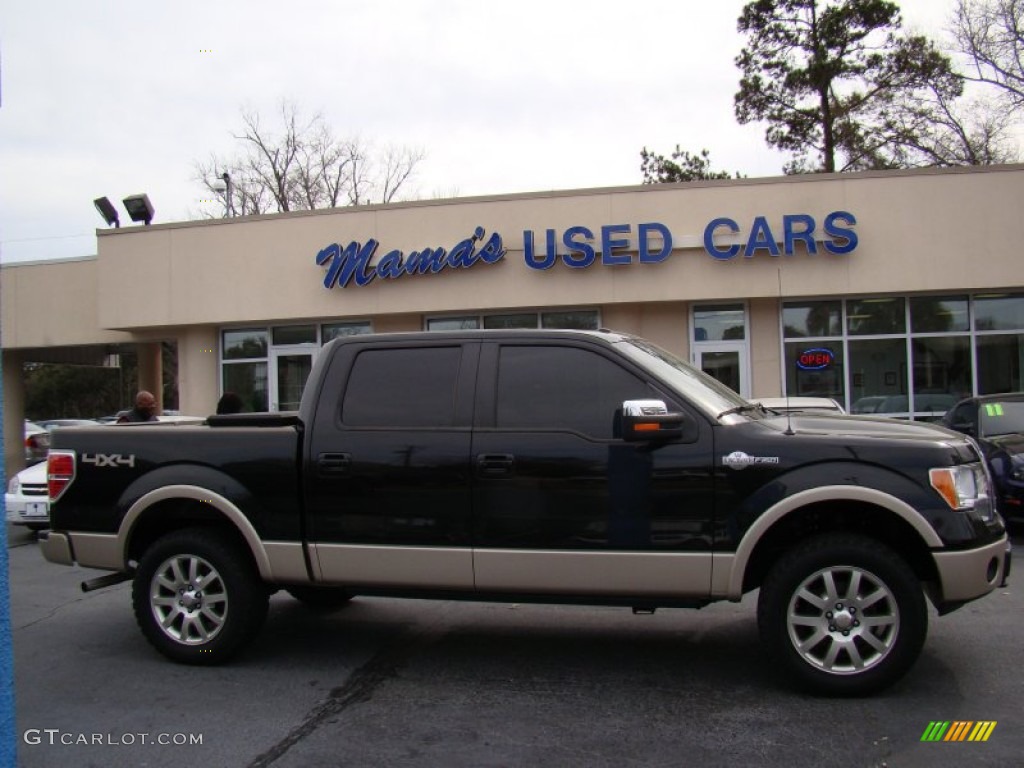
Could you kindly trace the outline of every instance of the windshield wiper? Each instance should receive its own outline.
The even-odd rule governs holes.
[[[760,410],[765,411],[764,407],[758,403],[746,403],[748,404],[739,405],[719,413],[715,419],[719,419],[726,415],[742,413],[754,410]]]

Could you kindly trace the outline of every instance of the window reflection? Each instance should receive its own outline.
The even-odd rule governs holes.
[[[913,333],[965,332],[969,330],[968,301],[966,296],[955,297],[928,296],[911,298],[911,324]]]
[[[906,329],[904,298],[871,298],[847,301],[847,322],[848,332],[853,335],[875,335],[904,333]]]
[[[841,315],[841,301],[813,301],[797,304],[787,304],[783,309],[784,334],[787,338],[808,337],[841,336],[842,332]]]
[[[875,413],[905,413],[909,411],[909,398],[907,394],[907,358],[906,341],[900,337],[896,339],[858,340],[849,342],[849,356],[851,412],[856,413],[870,412]],[[860,400],[869,397],[874,399],[864,402]],[[867,410],[869,402],[872,410]]]
[[[693,316],[694,320],[694,341],[701,342],[710,341],[745,340],[745,314],[742,305],[711,305],[694,308]]]
[[[1002,295],[986,295],[978,296],[975,301],[975,329],[979,331],[1004,330],[1015,330],[1024,329],[1024,294],[1006,294]]]

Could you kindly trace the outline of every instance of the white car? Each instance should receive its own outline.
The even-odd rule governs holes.
[[[47,462],[41,462],[25,469],[18,473],[10,480],[5,498],[6,519],[8,523],[26,526],[33,530],[42,530],[49,527],[49,505],[47,481]]]

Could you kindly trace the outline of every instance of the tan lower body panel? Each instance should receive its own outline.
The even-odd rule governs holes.
[[[311,561],[319,579],[324,582],[356,587],[363,586],[473,590],[473,553],[469,548],[396,547],[315,543],[310,545]]]
[[[78,533],[67,533],[70,542],[72,553],[77,564],[83,567],[120,571],[124,569],[125,565],[122,551],[117,534],[106,534]]]
[[[309,581],[303,550],[303,545],[299,542],[277,542],[269,541],[264,543],[263,547],[270,566],[270,580],[283,583],[305,583]]]
[[[708,553],[592,552],[477,549],[473,554],[477,589],[484,591],[504,591],[543,594],[558,594],[616,596],[650,596],[706,598],[710,595],[712,556]]]
[[[1001,581],[1005,567],[1006,547],[1007,540],[1005,536],[1000,540],[981,548],[970,551],[933,553],[938,572],[944,601],[951,602],[970,600],[986,594],[994,589]],[[994,560],[996,565],[992,579],[988,578],[989,569]]]

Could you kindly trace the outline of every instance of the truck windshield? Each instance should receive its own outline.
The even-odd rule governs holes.
[[[1024,432],[1024,401],[1005,400],[998,402],[984,403],[979,406],[980,420],[980,437],[990,437],[1013,433]]]
[[[666,382],[682,395],[704,410],[712,419],[725,412],[734,413],[745,411],[750,404],[734,391],[717,380],[655,345],[641,339],[629,338],[620,342],[622,351],[629,357]]]

